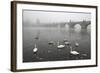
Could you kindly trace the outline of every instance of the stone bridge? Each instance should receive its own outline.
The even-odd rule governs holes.
[[[75,25],[79,24],[80,25],[82,29],[87,29],[87,26],[91,24],[91,22],[90,21],[86,21],[74,22],[70,21],[70,22],[65,23],[67,22],[59,23],[58,26],[61,27],[65,27],[67,24],[70,28],[74,28]]]
[[[81,26],[82,29],[87,29],[87,27],[88,25],[91,25],[91,21],[85,21],[84,19],[83,21],[77,21],[76,23],[75,21],[71,21],[71,20],[69,22],[41,23],[40,20],[38,20],[36,21],[36,25],[34,25],[34,26],[38,26],[38,27],[58,27],[58,28],[66,27],[67,24],[70,28],[74,28],[75,25],[79,24]],[[38,24],[38,25],[37,24]],[[40,25],[41,24],[41,25]],[[33,25],[32,26],[33,26]]]

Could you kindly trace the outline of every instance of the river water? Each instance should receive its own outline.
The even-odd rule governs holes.
[[[90,29],[82,29],[77,27],[79,26],[77,26],[74,28],[70,28],[67,26],[65,27],[60,28],[58,27],[23,27],[23,62],[34,62],[51,61],[60,61],[67,60],[65,61],[70,60],[80,60],[91,59],[91,44]],[[71,55],[70,52],[71,51],[68,45],[65,45],[65,47],[60,49],[57,48],[57,43],[59,40],[59,44],[64,45],[64,39],[68,40],[70,42],[73,49],[74,50],[80,53],[78,54],[80,55]],[[36,54],[35,53],[34,55],[33,50],[35,46],[35,43],[38,50]],[[51,45],[47,43],[51,41],[55,44]],[[76,41],[79,45],[77,48],[75,45]]]

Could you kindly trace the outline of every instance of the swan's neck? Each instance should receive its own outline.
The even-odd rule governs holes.
[[[70,47],[70,51],[73,51],[71,45]]]

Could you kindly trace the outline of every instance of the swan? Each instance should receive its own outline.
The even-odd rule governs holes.
[[[33,53],[37,53],[38,49],[36,46],[36,43],[35,46],[33,49]]]
[[[65,43],[65,45],[70,45],[70,42],[67,41],[63,43]]]
[[[71,49],[70,52],[72,55],[79,55],[79,52],[75,51],[73,51],[71,45],[70,48]]]
[[[65,39],[63,41],[65,42],[69,40]]]
[[[76,42],[75,45],[77,48],[79,45],[79,43]]]
[[[64,45],[60,45],[58,40],[57,44],[57,48],[64,48],[66,46]]]
[[[66,39],[63,40],[65,45],[70,45],[70,42]]]

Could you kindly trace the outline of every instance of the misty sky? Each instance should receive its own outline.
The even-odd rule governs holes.
[[[86,21],[91,20],[91,13],[82,13],[68,12],[59,12],[45,11],[36,11],[24,10],[23,13],[23,21],[26,22],[27,21],[31,23],[36,23],[37,18],[39,21],[40,19],[40,23],[50,23],[54,22],[52,23],[57,22],[64,22],[62,21],[67,22],[70,20],[75,21],[77,21],[88,20]]]

